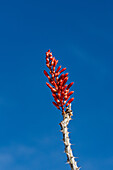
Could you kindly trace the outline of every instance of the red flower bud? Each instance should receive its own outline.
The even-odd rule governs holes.
[[[48,64],[45,65],[49,68],[50,66],[49,62]]]
[[[66,105],[66,107],[75,99],[73,98],[71,98]]]
[[[55,81],[53,81],[53,85],[54,85],[57,91],[58,87]]]
[[[63,81],[62,87],[63,86],[64,86],[68,79],[68,77],[65,77]]]
[[[49,59],[50,58],[46,57],[46,62],[49,63]]]
[[[49,49],[46,53],[47,58],[48,57],[50,52],[50,51]]]
[[[56,94],[52,93],[52,96],[55,97],[56,97]]]
[[[49,52],[49,58],[52,59],[52,52]]]
[[[67,73],[63,76],[66,77],[67,77],[69,73]]]
[[[64,106],[66,103],[66,101],[64,101],[63,104]]]
[[[50,78],[49,74],[44,70],[44,73],[47,78]]]
[[[56,92],[56,89],[51,86],[50,84],[46,82],[46,85],[50,88],[53,93]]]
[[[71,82],[67,87],[68,90],[74,83],[75,82]]]
[[[66,95],[69,96],[73,94],[75,92],[73,91],[70,92]]]
[[[58,104],[57,104],[54,102],[52,102],[54,106],[55,105],[57,108],[58,109],[60,109]]]
[[[58,91],[54,88],[51,89],[51,90],[53,93]]]
[[[61,69],[61,65],[57,68],[56,73],[59,73],[57,72]]]
[[[52,74],[52,78],[54,78],[54,74],[52,72],[51,76]]]
[[[54,63],[54,67],[56,67],[56,66],[58,62],[59,61],[55,59]]]
[[[49,52],[46,52],[46,56],[48,57],[49,56]]]
[[[54,64],[55,58],[53,56],[51,63],[52,67]]]
[[[57,72],[59,73],[55,73],[55,77],[56,77],[61,73]],[[57,79],[58,79],[58,78],[57,77]]]
[[[64,68],[59,72],[61,73],[67,69],[65,68]]]
[[[66,96],[68,95],[64,96],[64,100],[67,101],[70,97],[71,96]]]
[[[50,84],[46,82],[46,84],[51,90],[53,88]]]
[[[67,89],[63,92],[67,94],[69,91],[69,89]]]
[[[64,74],[63,74],[59,77],[58,81],[60,81],[62,79],[63,81],[64,77]]]
[[[53,66],[53,71],[55,71],[55,66]]]
[[[57,65],[58,61],[57,59],[56,61],[56,65]]]
[[[62,87],[62,90],[63,92],[68,85],[66,85],[68,84],[64,85],[64,87]]]
[[[64,95],[64,99],[66,100],[68,96],[66,95]]]
[[[58,97],[60,100],[60,92],[58,92]]]
[[[51,53],[50,51],[49,56],[52,56],[52,52]]]
[[[60,102],[60,100],[55,97],[54,99],[58,105]]]

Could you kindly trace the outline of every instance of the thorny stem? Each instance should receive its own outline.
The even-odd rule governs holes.
[[[63,118],[63,122],[62,120],[60,124],[59,124],[61,127],[61,131],[63,134],[63,140],[65,147],[65,152],[67,156],[67,163],[69,163],[71,168],[71,170],[78,170],[81,168],[77,166],[77,161],[75,161],[75,156],[74,158],[73,153],[71,147],[72,144],[70,142],[68,129],[67,125],[68,126],[70,120],[72,119],[71,116],[73,116],[71,108],[71,104],[70,103],[69,108],[68,106],[66,110],[63,114],[62,112]]]

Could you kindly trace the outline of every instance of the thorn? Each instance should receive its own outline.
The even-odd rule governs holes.
[[[58,130],[61,132],[63,132],[63,130]]]
[[[70,145],[74,145],[76,144],[72,144]]]
[[[80,170],[81,167],[77,167],[79,168],[76,168],[76,170]]]
[[[64,164],[70,164],[70,162],[68,161]]]
[[[63,142],[65,145],[66,147],[67,145],[67,143],[63,141]]]
[[[75,120],[71,118],[70,118],[70,120]]]
[[[78,159],[78,157],[74,157],[74,156],[71,158]]]

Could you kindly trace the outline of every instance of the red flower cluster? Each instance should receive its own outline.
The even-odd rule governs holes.
[[[54,97],[55,102],[51,102],[58,108],[56,109],[60,109],[61,106],[62,112],[63,114],[64,112],[65,107],[67,107],[74,99],[75,98],[71,98],[67,103],[67,101],[74,92],[75,91],[70,91],[69,93],[70,88],[73,84],[73,82],[68,85],[66,83],[68,79],[68,73],[64,74],[61,74],[62,72],[66,70],[66,68],[61,69],[61,67],[60,65],[57,69],[56,68],[56,66],[58,62],[59,61],[55,59],[50,51],[49,49],[46,53],[46,64],[50,71],[49,70],[50,76],[44,69],[44,73],[45,75],[48,79],[50,83],[50,84],[46,82],[46,85],[50,88],[52,92],[52,96]],[[56,70],[56,71],[55,72],[55,68]]]

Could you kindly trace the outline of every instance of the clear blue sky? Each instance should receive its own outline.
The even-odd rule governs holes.
[[[70,166],[65,164],[66,160],[63,142],[61,142],[62,134],[59,132],[60,128],[58,124],[62,119],[61,113],[52,104],[53,100],[49,89],[45,84],[47,80],[42,71],[46,68],[45,59],[45,52],[50,49],[63,67],[67,67],[69,74],[69,82],[74,81],[73,90],[75,91],[74,95],[75,99],[72,105],[74,116],[69,126],[71,142],[76,145],[73,146],[74,155],[78,157],[79,163],[83,170],[113,170],[113,1],[107,0],[99,1],[101,0],[78,0],[63,1],[44,0],[40,1],[32,0],[5,0],[0,2],[0,170],[69,170]]]

